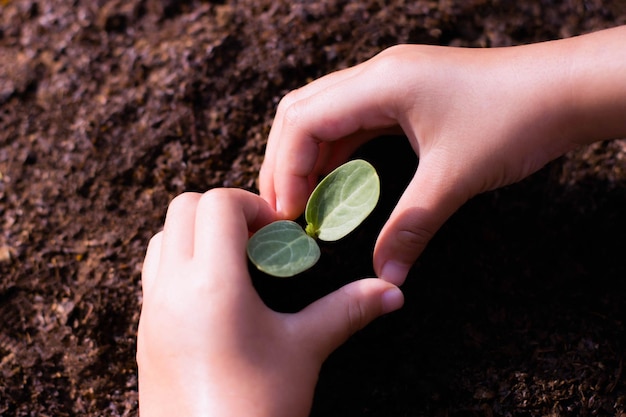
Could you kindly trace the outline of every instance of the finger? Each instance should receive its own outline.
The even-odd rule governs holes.
[[[163,232],[161,231],[152,237],[149,242],[142,267],[141,281],[142,285],[142,291],[145,297],[152,287],[156,279],[160,261]]]
[[[396,285],[401,285],[413,264],[437,231],[450,216],[468,199],[466,188],[451,169],[445,164],[433,162],[427,158],[423,158],[420,162],[416,173],[380,233],[374,249],[374,269],[380,278]]]
[[[189,259],[193,256],[194,240],[194,229],[196,210],[197,205],[201,195],[197,193],[183,193],[172,200],[168,208],[164,225],[162,240],[162,257],[165,262],[170,262],[170,260]]]
[[[284,117],[281,135],[280,148],[276,150],[277,158],[274,173],[274,188],[277,206],[285,217],[294,217],[301,213],[310,191],[310,175],[314,173],[320,154],[320,144],[341,140],[349,144],[349,151],[353,151],[361,142],[347,142],[345,138],[367,131],[395,126],[397,123],[391,111],[382,110],[390,107],[390,88],[371,85],[364,85],[364,81],[357,77],[352,77],[333,87],[322,91],[314,96],[299,101],[290,106]]]
[[[293,103],[312,96],[323,90],[343,81],[357,71],[358,66],[331,73],[322,77],[296,90],[292,91],[282,98],[278,106],[277,110],[268,139],[263,163],[260,171],[259,180],[259,188],[261,196],[270,204],[270,206],[276,209],[276,204],[274,186],[274,173],[277,162],[277,154],[282,138],[283,140],[282,129],[283,123],[286,111]]]
[[[303,340],[297,345],[309,347],[316,358],[323,360],[334,350],[342,344],[353,334],[381,315],[394,311],[402,307],[404,300],[403,294],[398,287],[379,279],[371,278],[353,282],[326,296],[291,317]]]
[[[280,203],[276,204],[275,196],[273,202],[276,206],[276,210],[281,218],[293,219],[299,216],[303,211],[309,196],[318,184],[321,176],[326,175],[349,159],[361,145],[374,138],[381,136],[398,134],[398,128],[384,128],[358,132],[335,142],[327,143],[320,143],[319,148],[319,152],[314,169],[307,177],[302,179],[305,185],[300,197],[296,197],[297,201],[295,205],[291,207],[289,212],[283,211]],[[274,196],[273,191],[273,187],[270,191],[266,191],[266,195]],[[271,204],[273,199],[263,197]]]
[[[231,189],[221,188],[209,191],[203,195],[198,203],[196,215],[195,234],[194,259],[208,267],[207,272],[231,282],[237,281],[240,277],[248,278],[246,247],[250,231],[254,231],[275,219],[276,215],[267,203],[257,195],[240,189]]]
[[[289,100],[284,100],[277,116],[278,124],[272,128],[266,158],[261,173],[261,193],[280,213],[282,217],[293,218],[301,213],[311,189],[312,175],[319,174],[320,162],[325,155],[319,153],[323,144],[339,141],[346,144],[344,155],[351,153],[359,146],[376,135],[376,130],[389,128],[398,125],[395,115],[399,95],[397,89],[407,90],[397,80],[390,76],[388,62],[373,59],[351,69],[343,71],[334,79],[321,82],[313,88],[314,94],[295,92]]]

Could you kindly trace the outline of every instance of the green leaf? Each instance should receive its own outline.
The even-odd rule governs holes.
[[[335,241],[345,236],[357,227],[372,211],[377,204],[380,193],[380,182],[374,167],[366,161],[357,159],[349,162],[339,167],[329,174],[320,182],[311,195],[308,201],[305,212],[305,218],[307,222],[307,234],[325,241]]]
[[[271,223],[257,231],[249,240],[247,246],[247,252],[250,259],[258,269],[268,274],[279,277],[290,277],[306,270],[313,266],[318,260],[320,256],[320,250],[314,239],[307,235],[301,227],[294,221],[282,220]]]

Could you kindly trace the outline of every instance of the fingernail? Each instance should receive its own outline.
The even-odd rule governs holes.
[[[380,278],[395,285],[399,286],[403,284],[410,268],[409,266],[393,261],[388,261],[383,265]]]
[[[398,287],[394,287],[385,291],[382,295],[382,313],[385,314],[395,311],[399,309],[403,306],[404,302],[404,297],[402,292]]]

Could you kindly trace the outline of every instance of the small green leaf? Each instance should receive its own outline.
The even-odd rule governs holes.
[[[377,204],[380,193],[380,182],[374,167],[366,161],[357,159],[349,162],[336,169],[328,175],[320,182],[311,195],[308,201],[305,212],[305,218],[307,222],[307,233],[312,236],[316,236],[322,241],[335,241],[345,236],[357,227],[372,211]]]
[[[315,240],[308,236],[298,224],[292,221],[282,220],[271,223],[257,231],[249,240],[247,246],[247,252],[250,259],[258,269],[268,274],[279,277],[290,277],[306,270],[313,266],[318,260],[320,256],[320,250]]]

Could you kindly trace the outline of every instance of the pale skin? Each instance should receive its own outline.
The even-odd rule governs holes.
[[[254,289],[249,275],[245,248],[249,233],[275,219],[277,214],[258,195],[235,189],[216,189],[203,194],[185,193],[173,200],[169,207],[163,231],[154,236],[149,244],[142,272],[143,303],[138,333],[138,359],[140,416],[196,416],[303,417],[309,414],[316,382],[321,364],[331,352],[351,335],[377,317],[400,308],[403,303],[402,292],[393,284],[373,278],[356,281],[319,300],[296,314],[277,313],[266,307]]]
[[[404,299],[396,285],[402,284],[411,265],[446,219],[473,195],[524,179],[553,159],[578,146],[596,141],[626,137],[626,26],[569,39],[500,49],[467,49],[417,45],[392,46],[367,62],[329,75],[285,96],[278,108],[260,175],[261,197],[239,190],[219,189],[203,194],[185,193],[170,204],[163,231],[155,235],[149,244],[142,275],[144,296],[138,336],[140,416],[210,416],[293,417],[308,416],[320,366],[327,356],[352,334],[377,317],[400,308]],[[249,233],[277,218],[297,218],[319,176],[344,162],[359,145],[384,133],[405,133],[420,161],[414,177],[380,234],[374,252],[374,267],[380,279],[361,279],[323,298],[295,314],[281,314],[268,309],[257,296],[248,274],[245,247]]]
[[[284,218],[295,218],[302,212],[307,198],[319,177],[343,162],[363,143],[385,133],[404,133],[420,159],[417,171],[380,233],[373,254],[374,269],[379,277],[397,285],[403,283],[410,268],[437,230],[466,201],[477,194],[519,181],[568,151],[590,142],[626,137],[626,25],[572,38],[507,48],[475,49],[417,45],[400,45],[388,49],[360,65],[330,74],[290,93],[280,102],[270,134],[259,181],[260,195]]]

